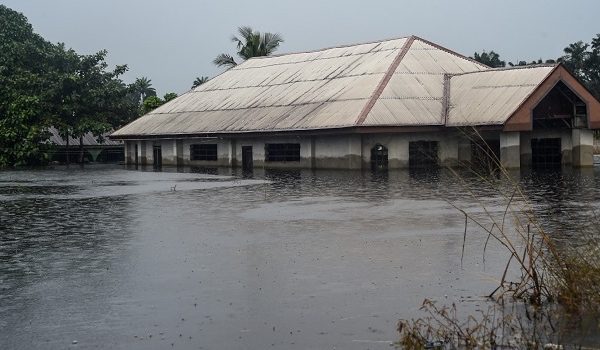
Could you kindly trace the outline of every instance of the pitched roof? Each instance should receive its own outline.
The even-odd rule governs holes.
[[[112,134],[113,138],[157,136],[291,131],[348,128],[366,126],[477,125],[502,124],[553,68],[547,66],[522,69],[494,69],[423,39],[411,36],[391,40],[305,52],[250,59],[141,117]]]
[[[487,71],[468,73],[450,77],[448,116],[446,125],[451,126],[476,125],[503,125],[512,114],[554,70],[557,66],[541,65],[539,66],[527,66],[519,68],[503,69],[491,69]]]
[[[99,143],[99,138],[94,136],[92,133],[88,132],[82,136],[84,146],[104,147],[117,146],[122,146],[124,142],[120,141],[112,140],[108,137],[110,133],[106,133],[102,135]],[[48,130],[50,137],[46,142],[53,145],[60,146],[66,146],[66,139],[60,136],[59,130],[51,126]],[[74,138],[69,135],[69,144],[74,147],[78,146],[80,142],[79,138]]]

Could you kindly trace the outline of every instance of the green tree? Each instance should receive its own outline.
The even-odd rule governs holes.
[[[565,65],[591,92],[595,97],[600,99],[600,34],[597,34],[595,38],[593,38],[590,44],[579,41],[568,45],[564,50],[565,55],[564,55],[557,60]]]
[[[475,52],[473,57],[471,58],[481,63],[493,68],[505,67],[507,62],[500,60],[500,55],[494,51],[493,50],[489,52],[489,53],[484,50],[480,55],[478,52]]]
[[[159,107],[166,102],[156,96],[149,96],[143,101],[142,108],[142,114],[146,114]]]
[[[166,93],[163,98],[165,103],[170,101],[178,97],[178,95],[177,94],[173,92],[168,92],[170,93]]]
[[[44,161],[43,141],[49,136],[46,131],[50,124],[54,109],[52,97],[57,85],[58,76],[56,57],[59,49],[34,32],[32,27],[25,16],[0,4],[0,64],[0,167],[14,165],[39,163]]]
[[[79,162],[83,164],[84,151],[83,146],[83,136],[88,133],[98,137],[135,115],[136,104],[133,104],[129,95],[130,91],[119,77],[128,70],[126,65],[117,66],[112,70],[108,70],[108,65],[105,60],[108,52],[104,50],[92,55],[78,55],[72,50],[63,50],[63,57],[64,69],[61,75],[61,89],[56,97],[57,103],[60,107],[53,125],[58,128],[62,136],[68,140],[68,136],[79,139]]]
[[[278,33],[261,33],[247,26],[238,27],[239,38],[234,35],[231,40],[236,44],[237,50],[237,56],[243,60],[246,60],[253,57],[268,56],[275,52],[279,46],[284,40]],[[215,58],[213,62],[216,66],[231,68],[239,64],[235,61],[234,57],[228,54],[222,53]]]
[[[163,99],[156,96],[150,96],[145,99],[142,104],[141,109],[141,114],[146,114],[166,103],[178,97],[177,93],[169,92],[164,95]]]
[[[210,79],[206,76],[201,76],[203,77],[196,77],[196,78],[193,83],[192,88],[193,89],[207,82]]]
[[[0,78],[0,167],[13,165],[42,163],[45,159],[45,141],[49,137],[48,129],[53,126],[57,127],[63,137],[69,136],[80,137],[89,132],[99,137],[105,132],[132,119],[137,117],[139,101],[132,99],[133,91],[118,78],[126,71],[127,66],[118,66],[110,71],[106,62],[106,51],[101,51],[93,55],[78,55],[74,50],[65,48],[64,44],[51,44],[34,32],[26,17],[0,4]],[[80,141],[80,159],[83,154]]]
[[[147,97],[152,96],[156,96],[156,90],[152,85],[151,80],[146,77],[137,78],[132,85],[133,90],[137,93],[138,97],[138,102],[144,101]]]

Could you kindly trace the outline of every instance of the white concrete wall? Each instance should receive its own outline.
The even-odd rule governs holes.
[[[459,154],[458,145],[460,135],[453,132],[439,133],[429,132],[427,133],[407,133],[385,134],[364,134],[362,140],[362,150],[363,168],[369,169],[371,160],[371,150],[375,145],[380,144],[384,146],[388,149],[388,165],[390,169],[405,168],[409,167],[409,143],[419,141],[438,141],[438,157],[441,166],[455,166],[458,164]]]
[[[500,162],[502,166],[507,169],[516,168],[520,168],[521,164],[521,144],[522,144],[520,132],[501,132],[500,137]]]
[[[165,139],[160,141],[162,157],[162,165],[173,166],[177,166],[177,144],[176,140],[172,139]]]
[[[583,129],[573,129],[571,138],[573,147],[572,154],[572,161],[574,166],[583,167],[588,167],[593,166],[594,140],[593,130]]]
[[[315,159],[314,166],[321,169],[360,169],[362,165],[361,163],[362,155],[362,146],[361,135],[355,134],[351,135],[314,136],[314,155]]]

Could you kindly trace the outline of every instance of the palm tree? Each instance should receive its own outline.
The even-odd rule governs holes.
[[[207,82],[210,79],[206,76],[201,76],[203,77],[196,77],[196,78],[193,83],[192,88],[193,89]]]
[[[236,43],[237,49],[237,54],[243,61],[253,57],[268,56],[275,52],[279,46],[284,40],[278,33],[266,33],[262,34],[258,31],[254,31],[251,27],[245,26],[238,28],[239,37],[233,36],[231,40]],[[237,65],[237,63],[231,55],[225,54],[219,54],[212,62],[217,65],[231,68]]]
[[[152,96],[156,96],[156,90],[152,86],[151,80],[145,77],[141,77],[143,78],[137,78],[133,84],[133,89],[138,96],[139,96],[139,101],[144,101],[147,97]]]
[[[564,50],[565,55],[559,58],[559,61],[565,64],[576,76],[585,81],[587,77],[585,76],[585,72],[586,62],[589,56],[589,52],[587,50],[589,46],[581,41],[571,44],[567,47]]]

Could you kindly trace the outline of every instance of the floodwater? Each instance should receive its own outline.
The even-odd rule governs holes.
[[[397,319],[417,317],[423,298],[475,308],[495,287],[507,260],[497,244],[489,243],[483,263],[484,234],[473,225],[468,226],[462,264],[464,216],[454,205],[474,215],[485,215],[482,205],[493,215],[501,215],[506,203],[494,188],[511,189],[503,180],[490,187],[465,174],[460,180],[447,171],[416,173],[401,171],[382,174],[344,171],[256,171],[251,177],[225,170],[214,176],[192,172],[127,170],[117,166],[91,166],[82,171],[78,167],[0,172],[0,349],[353,349],[389,349],[396,336]],[[571,239],[577,235],[577,227],[588,223],[599,197],[600,168],[554,174],[514,174],[516,180],[522,184],[544,227],[558,238]]]

